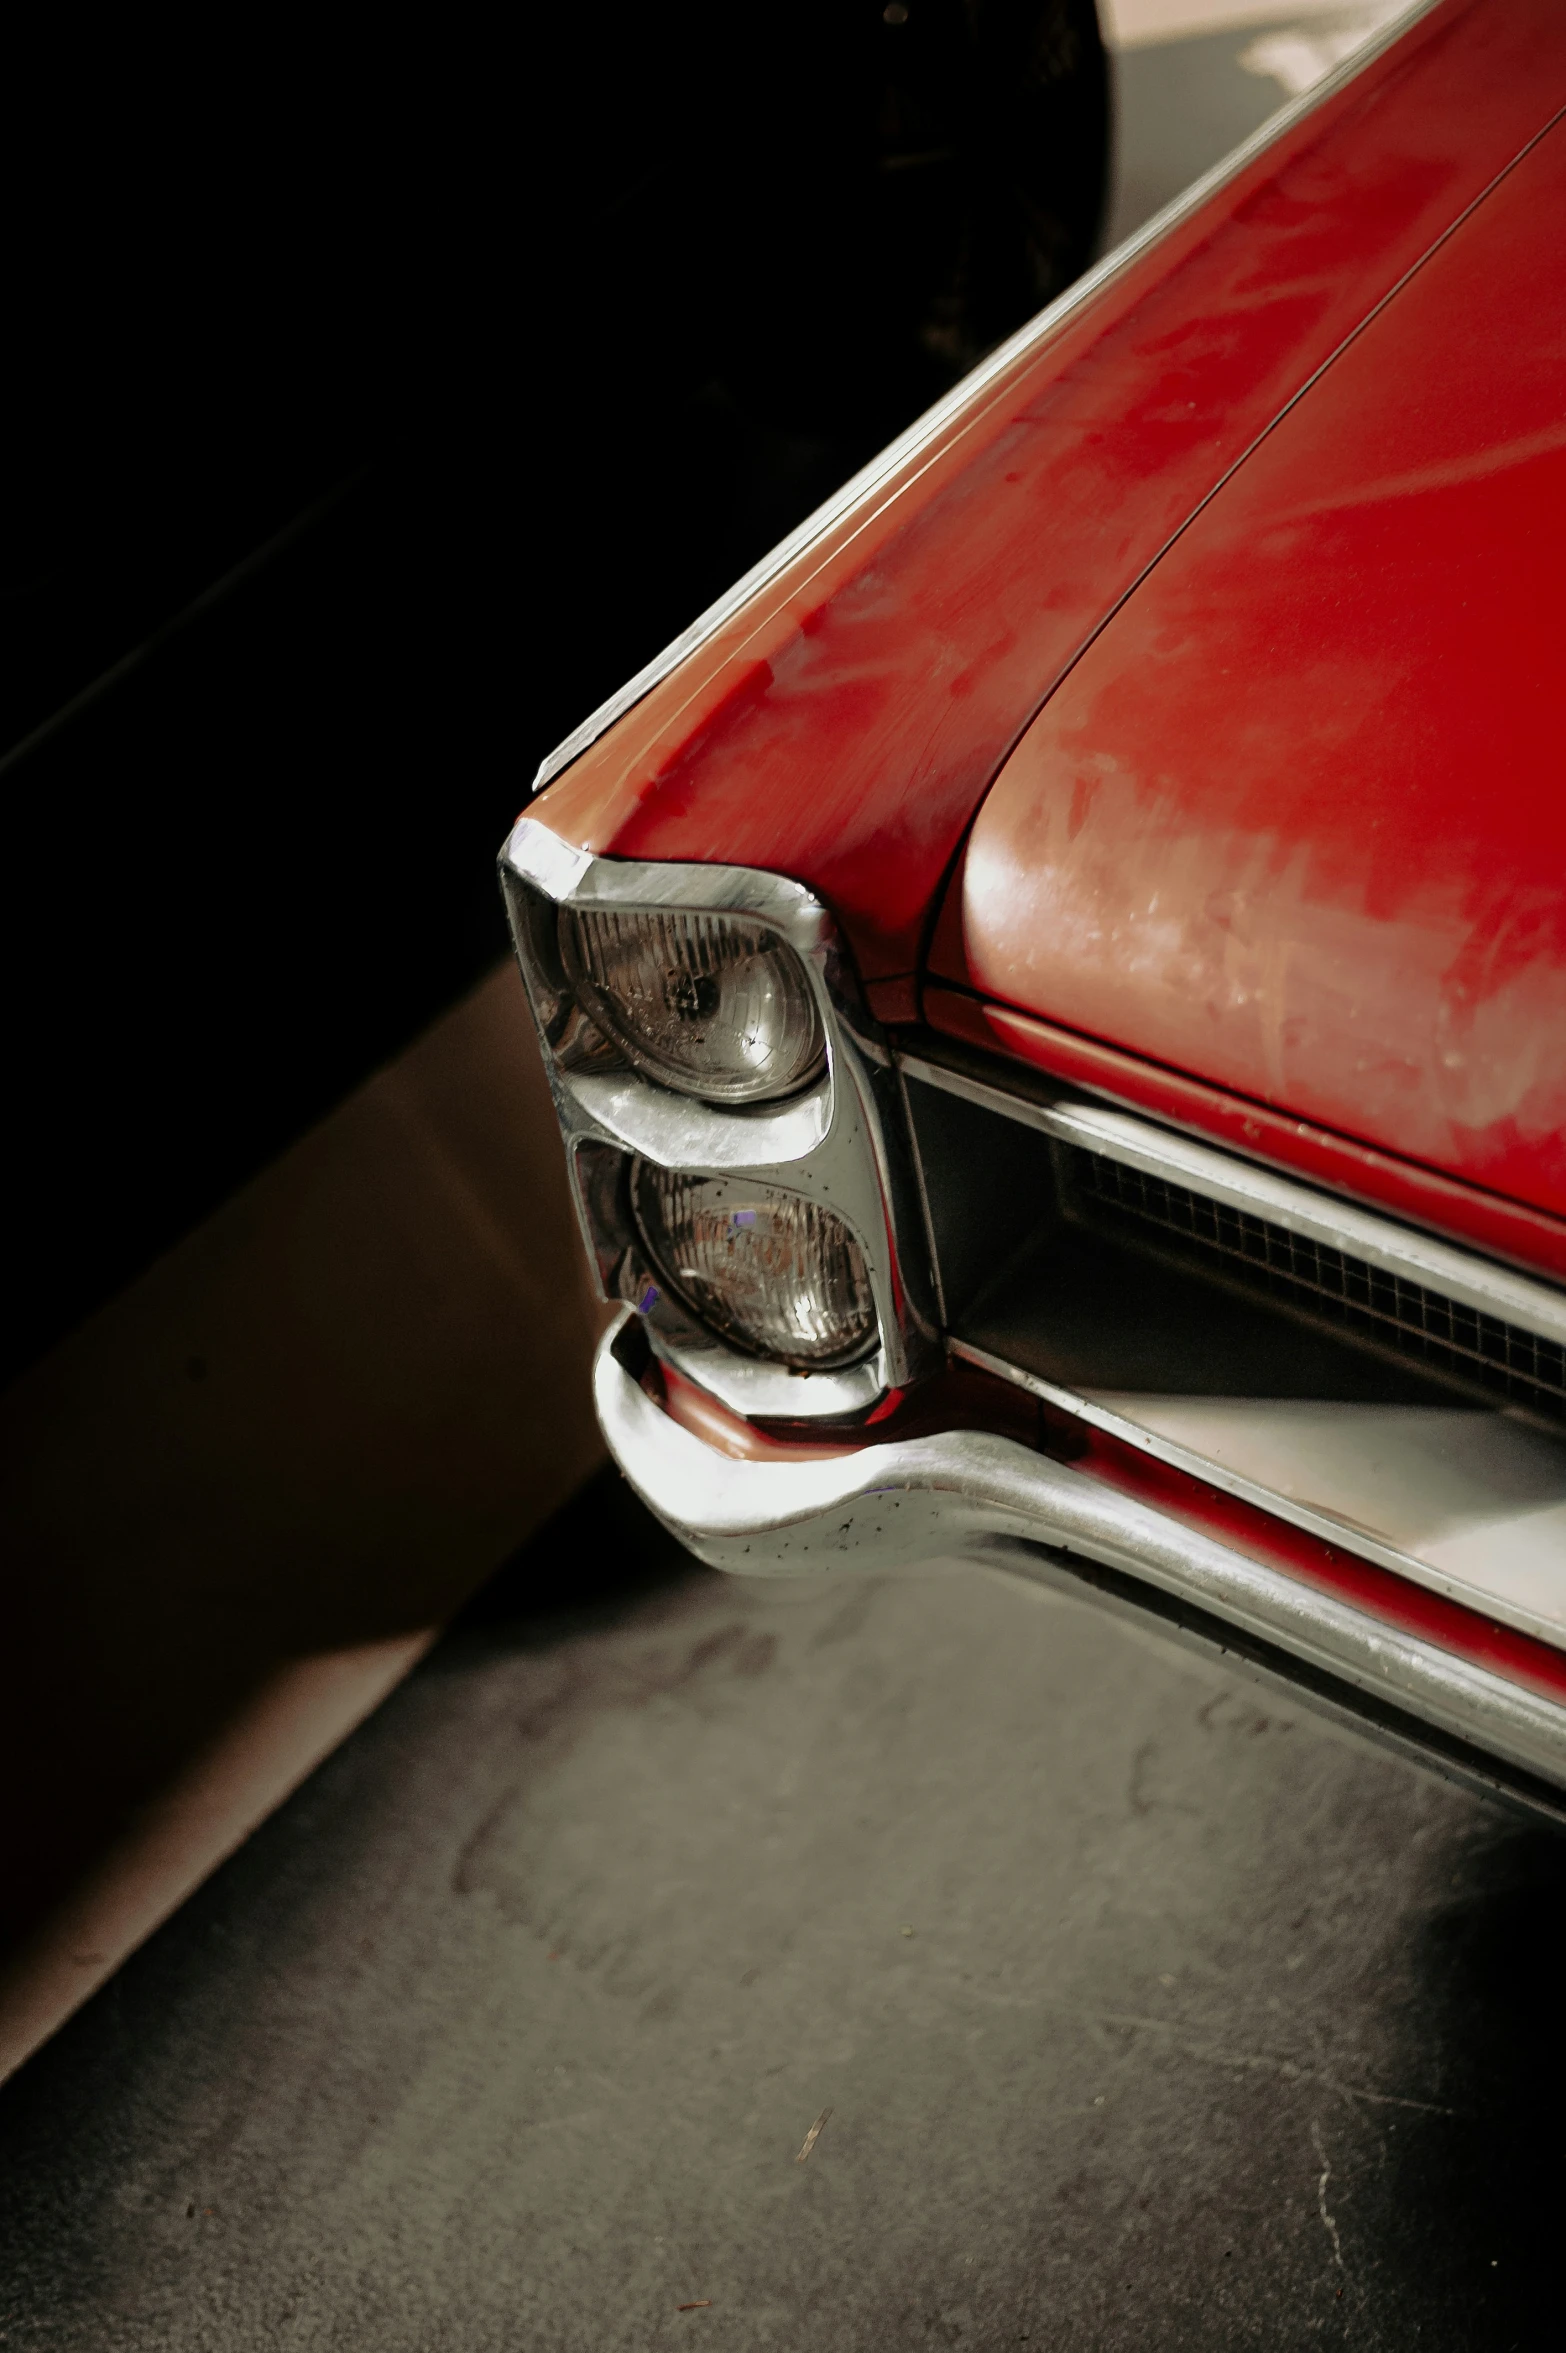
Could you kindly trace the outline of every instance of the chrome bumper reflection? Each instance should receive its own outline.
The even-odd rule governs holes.
[[[1082,1591],[1291,1683],[1327,1711],[1354,1719],[1444,1768],[1556,1811],[1554,1792],[1566,1792],[1566,1707],[1366,1614],[1015,1441],[981,1432],[957,1431],[795,1464],[758,1463],[725,1458],[669,1419],[613,1352],[624,1318],[605,1335],[594,1366],[597,1411],[610,1448],[631,1484],[656,1515],[698,1558],[717,1568],[764,1576],[895,1570],[927,1559],[982,1560]]]

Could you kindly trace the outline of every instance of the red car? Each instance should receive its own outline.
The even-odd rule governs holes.
[[[516,941],[553,1081],[588,1250],[620,1316],[598,1359],[598,1408],[614,1455],[651,1508],[705,1561],[760,1574],[828,1571],[981,1554],[1243,1658],[1454,1773],[1566,1812],[1566,120],[1566,13],[1557,0],[1443,0],[1398,25],[1004,345],[552,756],[502,858]]]

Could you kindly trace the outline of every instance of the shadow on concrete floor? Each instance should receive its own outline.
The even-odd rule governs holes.
[[[1566,1921],[1566,1846],[1082,1606],[977,1570],[860,1582],[740,1583],[694,1568],[606,1473],[554,1519],[384,1707],[0,2096],[0,2328],[6,2348],[175,2353],[366,2347],[377,2353],[757,2348],[1405,2346],[1478,2350],[1544,2343],[1561,2172],[1553,1962]]]

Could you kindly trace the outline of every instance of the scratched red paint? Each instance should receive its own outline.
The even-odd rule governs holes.
[[[928,1025],[975,1046],[1007,1054],[1068,1084],[1142,1111],[1243,1153],[1281,1166],[1326,1188],[1466,1242],[1496,1257],[1566,1280],[1566,1223],[1500,1194],[1490,1193],[1173,1070],[1167,1066],[960,991],[927,982],[922,993]]]
[[[576,762],[536,806],[565,838],[612,855],[742,862],[788,873],[814,887],[836,911],[871,984],[914,970],[933,900],[975,810],[1011,746],[1108,611],[1291,395],[1533,134],[1566,91],[1566,13],[1555,0],[1448,0],[1349,86],[1311,114],[1193,218],[1143,256],[1002,380],[973,396],[937,439],[871,492]]]
[[[1566,243],[1566,124],[1543,139],[1274,430],[1114,619],[1020,743],[979,815],[964,859],[960,978],[976,991],[1550,1213],[1566,1213]]]

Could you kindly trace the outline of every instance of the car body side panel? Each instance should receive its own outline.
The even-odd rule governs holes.
[[[978,992],[1557,1217],[1566,1215],[1566,210],[1566,122],[1546,136],[1305,395],[1195,521],[1085,655],[1011,757],[975,823],[961,877],[963,982]]]
[[[1019,735],[1120,598],[1299,389],[1544,124],[1566,70],[1566,13],[1555,0],[1447,0],[1030,348],[802,551],[552,784],[539,812],[565,839],[607,855],[743,862],[802,880],[834,908],[871,986],[914,970],[930,908],[975,808]]]

